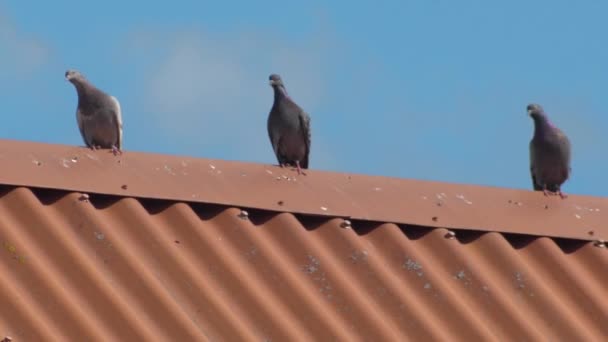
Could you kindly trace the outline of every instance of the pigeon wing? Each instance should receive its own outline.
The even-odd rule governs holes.
[[[541,186],[538,184],[535,173],[535,162],[536,158],[534,144],[535,144],[534,140],[532,140],[529,147],[530,153],[530,171],[532,182],[533,188],[536,192],[537,191],[543,190]]]
[[[122,120],[121,107],[119,102],[114,96],[110,96],[110,99],[113,106],[114,121],[116,125],[118,141],[117,140],[116,147],[120,150],[122,150],[123,134],[123,124]]]
[[[87,138],[85,130],[84,117],[82,113],[80,108],[77,108],[76,114],[79,130],[83,140],[84,141],[86,146],[90,147],[91,145]]]
[[[305,112],[301,111],[299,118],[300,122],[301,132],[305,146],[305,154],[300,162],[300,167],[307,170],[309,163],[309,158],[311,142],[310,116]]]
[[[270,113],[269,118],[268,116],[267,126],[269,137],[275,156],[279,159],[278,147],[281,135],[280,128],[280,124],[277,120],[279,115],[276,113],[277,110],[274,105]],[[281,164],[281,159],[277,161]]]

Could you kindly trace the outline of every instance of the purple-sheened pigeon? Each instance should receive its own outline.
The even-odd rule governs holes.
[[[92,149],[102,148],[107,149],[111,149],[114,154],[122,153],[122,120],[120,104],[116,98],[105,93],[97,88],[92,84],[79,72],[75,70],[67,70],[64,77],[75,86],[78,97],[78,104],[76,113],[78,126],[83,139],[86,145]]]
[[[310,120],[310,116],[290,98],[280,76],[276,74],[269,75],[269,82],[274,91],[274,102],[268,118],[267,125],[270,140],[279,164],[282,167],[289,165],[295,166],[299,174],[305,174],[302,169],[308,169],[311,139]]]
[[[530,150],[530,168],[534,191],[543,191],[545,195],[554,194],[558,194],[562,199],[567,196],[561,192],[561,185],[568,179],[571,170],[570,166],[571,148],[570,142],[567,136],[558,128],[550,122],[542,107],[536,104],[531,104],[527,106],[527,112],[534,122],[534,134],[529,146]]]

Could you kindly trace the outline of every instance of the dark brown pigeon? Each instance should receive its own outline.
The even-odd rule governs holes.
[[[298,174],[305,174],[302,169],[308,169],[311,139],[310,124],[310,116],[290,98],[279,75],[273,74],[269,76],[269,82],[274,91],[274,102],[268,118],[267,125],[270,140],[275,154],[281,167],[288,166],[296,167]]]
[[[64,77],[75,86],[78,97],[78,103],[76,115],[79,129],[86,146],[93,149],[101,148],[106,149],[111,149],[114,154],[122,153],[122,120],[120,104],[116,98],[105,93],[97,88],[92,84],[79,72],[75,70],[67,70]]]
[[[566,135],[558,128],[549,121],[542,107],[536,104],[529,104],[527,108],[528,113],[533,120],[535,126],[533,138],[530,142],[530,168],[534,191],[543,191],[545,195],[558,194],[562,199],[567,196],[561,192],[561,185],[568,179],[571,170],[570,165],[571,147],[570,142]]]

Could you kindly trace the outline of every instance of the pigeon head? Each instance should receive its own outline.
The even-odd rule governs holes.
[[[539,126],[544,127],[557,128],[548,118],[546,114],[541,106],[537,104],[528,104],[527,109],[528,115],[532,118],[537,128]]]
[[[79,81],[84,79],[84,77],[80,72],[76,70],[70,69],[65,72],[65,78],[66,80],[71,82],[74,83],[74,81]]]
[[[269,77],[269,83],[271,87],[279,86],[284,87],[283,82],[281,78],[278,74],[271,74]]]
[[[540,105],[536,104],[529,104],[527,107],[527,109],[528,115],[534,119],[538,119],[545,116],[545,114],[543,109]]]

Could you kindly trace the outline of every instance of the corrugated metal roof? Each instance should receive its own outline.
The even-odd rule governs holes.
[[[400,340],[532,340],[599,341],[608,339],[608,257],[606,248],[598,248],[592,240],[605,236],[606,199],[572,196],[564,201],[525,191],[308,171],[309,176],[293,178],[295,173],[265,165],[132,153],[116,158],[102,151],[92,152],[82,148],[7,141],[0,141],[0,158],[6,169],[0,176],[0,239],[3,247],[0,263],[4,280],[0,285],[0,334],[11,335],[14,341],[203,340],[223,341]],[[455,231],[453,239],[445,226]]]

